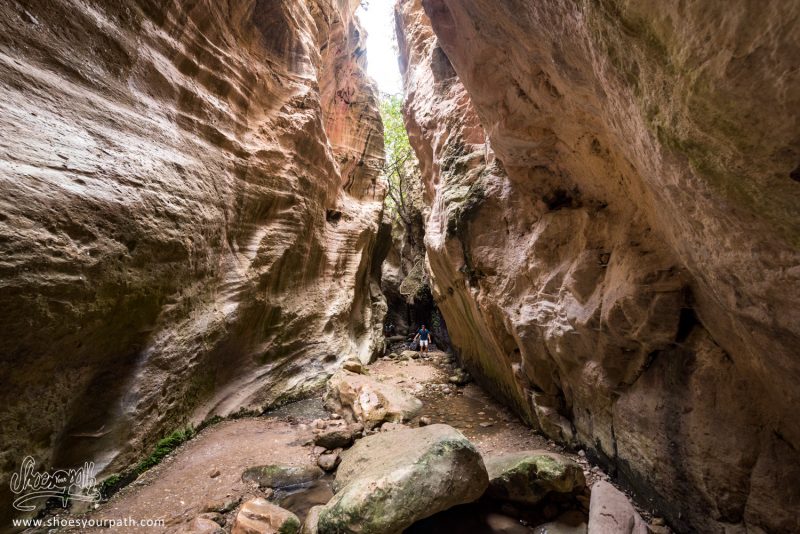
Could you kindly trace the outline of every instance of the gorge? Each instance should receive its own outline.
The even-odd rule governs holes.
[[[330,397],[342,365],[403,386],[389,360],[423,322],[436,318],[435,342],[450,355],[433,355],[431,362],[461,367],[535,435],[568,455],[580,453],[632,497],[640,511],[660,517],[673,532],[800,532],[800,102],[800,2],[597,0],[396,0],[394,25],[403,84],[402,114],[417,164],[412,173],[418,192],[413,220],[400,233],[390,220],[379,90],[366,74],[366,42],[356,0],[130,0],[11,0],[0,4],[0,245],[1,407],[0,520],[6,529],[12,513],[9,480],[27,455],[49,469],[94,462],[100,480],[140,464],[164,437],[178,429],[208,427],[219,419],[253,418],[302,399]],[[356,455],[382,436],[367,424],[362,438],[343,457],[335,503],[356,492],[344,483],[357,477]],[[472,444],[435,425],[419,422],[419,443],[446,441],[473,455]],[[366,423],[343,393],[333,413],[354,425]],[[321,512],[320,531],[335,531],[331,503]],[[463,503],[483,495],[464,482]],[[232,423],[215,434],[240,439]],[[296,449],[289,424],[282,447]],[[241,450],[259,447],[249,435]],[[175,465],[192,460],[179,450]]]

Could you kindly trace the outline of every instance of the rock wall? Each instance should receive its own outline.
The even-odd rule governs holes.
[[[358,0],[129,1],[14,0],[0,4],[0,295],[0,451],[3,491],[8,491],[7,475],[30,453],[42,464],[68,467],[92,460],[108,473],[141,455],[156,439],[186,423],[247,408],[260,410],[317,384],[338,360],[355,353],[365,360],[382,349],[381,324],[386,309],[378,281],[381,259],[374,256],[386,185],[379,178],[383,157],[383,137],[374,88],[365,75],[364,36],[354,16]]]
[[[798,132],[800,32],[798,3],[597,1],[398,0],[396,14],[405,85],[407,125],[426,181],[426,248],[436,296],[452,338],[473,375],[549,436],[584,449],[608,465],[621,481],[636,492],[641,505],[658,509],[678,532],[794,532],[800,529],[800,386],[800,250],[800,136]]]

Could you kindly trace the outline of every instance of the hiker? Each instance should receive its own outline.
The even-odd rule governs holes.
[[[420,353],[428,353],[428,348],[430,335],[430,331],[425,328],[427,327],[423,324],[417,333],[414,339],[416,341],[419,337],[420,349]]]

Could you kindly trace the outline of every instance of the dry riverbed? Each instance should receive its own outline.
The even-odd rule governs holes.
[[[265,497],[294,512],[302,521],[311,506],[325,503],[332,495],[329,475],[295,493],[277,494],[242,480],[242,473],[249,467],[269,464],[304,465],[315,464],[320,450],[312,444],[314,428],[332,417],[323,407],[321,397],[291,404],[262,417],[223,421],[205,429],[95,510],[83,517],[94,519],[162,519],[166,526],[154,528],[115,527],[113,532],[200,532],[189,525],[200,516],[220,524],[229,532],[239,506],[253,497]],[[570,458],[582,466],[588,487],[607,476],[598,468],[591,466],[581,454],[573,454],[533,432],[504,407],[492,399],[474,383],[459,386],[449,383],[452,367],[444,353],[435,352],[425,359],[382,359],[367,368],[368,375],[376,380],[398,386],[423,401],[423,410],[408,423],[412,428],[422,424],[445,423],[461,431],[483,455],[543,448]],[[566,521],[573,521],[577,529],[588,517],[588,496],[579,496],[571,505],[540,507],[532,514],[508,505],[497,507],[480,504],[460,506],[414,525],[408,532],[437,532],[444,528],[462,532],[486,533],[545,532],[535,526],[560,516]],[[83,532],[108,532],[107,528],[72,530]]]

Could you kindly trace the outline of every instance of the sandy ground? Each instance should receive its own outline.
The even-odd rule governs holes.
[[[241,474],[248,467],[273,463],[297,465],[314,463],[311,441],[313,420],[326,417],[319,396],[261,417],[224,421],[206,429],[171,454],[160,464],[147,472],[84,518],[99,519],[164,519],[165,527],[114,527],[113,532],[177,532],[198,515],[207,511],[231,508],[224,514],[229,531],[238,503],[254,496],[263,496],[260,490],[241,481]],[[606,476],[596,468],[593,472],[584,458],[567,452],[525,426],[508,410],[492,399],[475,384],[458,387],[448,383],[449,370],[444,353],[432,353],[430,358],[406,361],[380,360],[368,368],[369,374],[379,380],[395,384],[418,396],[424,403],[423,412],[409,424],[415,427],[421,417],[429,417],[432,423],[447,423],[462,431],[483,454],[534,449],[546,449],[567,455],[582,464],[589,483]],[[283,505],[302,513],[311,503],[305,498],[288,498]],[[110,532],[105,528],[88,529],[67,529],[71,532]],[[327,487],[317,492],[316,499],[328,492]]]

